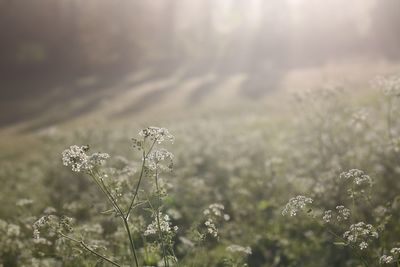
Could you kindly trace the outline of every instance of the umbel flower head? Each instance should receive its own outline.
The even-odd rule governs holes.
[[[232,253],[239,253],[248,254],[248,255],[252,254],[252,251],[250,247],[248,246],[244,247],[239,245],[234,244],[227,246],[226,250]]]
[[[174,234],[178,231],[178,227],[176,226],[171,226],[170,218],[167,214],[163,215],[160,211],[158,214],[158,220],[156,216],[154,216],[154,221],[150,224],[149,224],[144,234],[146,236],[158,234],[160,230],[163,234],[165,234],[169,235]]]
[[[374,81],[375,87],[377,87],[382,90],[384,95],[386,96],[393,97],[399,97],[400,95],[400,76],[396,75],[391,75],[393,76],[388,76],[384,77],[384,76],[377,77]]]
[[[358,244],[360,250],[366,249],[368,246],[368,244],[372,238],[373,238],[377,239],[379,236],[377,231],[371,224],[367,224],[363,222],[358,222],[358,223],[350,225],[350,227],[348,231],[347,231],[343,234],[343,238],[350,244]]]
[[[89,149],[89,146],[81,146],[73,145],[67,149],[62,152],[62,157],[63,165],[72,167],[72,171],[79,172],[90,172],[95,168],[103,164],[105,160],[109,158],[109,155],[105,153],[95,153],[91,155],[87,155],[86,153]]]
[[[395,247],[390,250],[391,255],[382,255],[380,258],[380,263],[385,264],[389,264],[395,262],[395,260],[399,261],[400,249],[400,248]]]
[[[309,204],[313,203],[313,199],[303,196],[299,195],[298,196],[291,198],[287,204],[286,204],[284,210],[283,208],[282,215],[284,216],[288,214],[291,216],[296,216],[299,211],[303,210],[306,206],[308,204]]]
[[[371,186],[372,186],[372,180],[369,175],[367,175],[361,170],[355,169],[351,169],[351,170],[344,172],[343,171],[340,175],[340,178],[344,180],[348,180],[352,181],[355,185],[360,186],[364,185]]]
[[[174,140],[174,136],[169,133],[168,129],[164,128],[155,127],[151,126],[144,129],[139,132],[139,135],[145,137],[143,138],[148,138],[151,140],[155,141],[159,144],[160,144],[165,141],[169,141],[173,142]]]

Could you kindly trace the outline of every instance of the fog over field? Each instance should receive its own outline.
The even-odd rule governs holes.
[[[367,80],[383,74],[392,74],[398,70],[399,49],[399,19],[397,15],[400,5],[396,0],[379,1],[369,0],[338,1],[272,0],[265,1],[217,0],[112,1],[42,0],[38,1],[2,0],[0,4],[1,11],[0,30],[1,34],[0,51],[1,111],[0,124],[6,126],[47,117],[30,128],[37,129],[73,119],[103,107],[104,102],[112,102],[116,114],[137,117],[141,111],[152,108],[160,103],[165,103],[166,107],[177,104],[185,110],[194,105],[198,105],[206,99],[228,94],[252,100],[266,97],[270,94],[284,88],[293,90],[319,87],[321,83],[332,82],[338,83],[349,82],[363,86]]]
[[[219,267],[313,267],[346,266],[351,267],[400,266],[400,160],[400,0],[98,0],[0,0],[0,203],[0,267],[146,266]]]

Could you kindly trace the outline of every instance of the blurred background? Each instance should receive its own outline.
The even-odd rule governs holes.
[[[336,266],[359,267],[366,260],[376,267],[381,256],[392,248],[400,248],[400,167],[400,77],[377,80],[374,88],[370,82],[378,75],[400,74],[400,0],[0,0],[0,267],[106,266],[92,257],[88,257],[51,235],[48,241],[32,240],[33,224],[44,214],[64,214],[76,219],[77,232],[107,255],[115,255],[119,262],[128,262],[129,250],[118,229],[117,217],[109,215],[101,192],[86,175],[73,172],[62,164],[61,152],[72,145],[89,145],[92,152],[108,152],[111,157],[104,169],[118,201],[122,191],[126,200],[141,176],[142,152],[132,148],[132,139],[141,129],[151,126],[166,127],[175,137],[175,143],[166,147],[175,155],[173,173],[165,176],[165,212],[180,229],[173,241],[181,266],[228,266],[226,260],[233,257],[226,247],[233,245],[249,246],[254,253],[242,255],[250,267],[306,267]],[[326,231],[306,214],[290,220],[281,213],[290,198],[297,195],[312,197],[318,219],[329,210],[334,214],[340,205],[351,208],[351,220],[332,225],[340,238],[357,221],[370,223],[383,231],[367,245],[354,243],[362,257],[358,258],[350,250],[351,242],[344,243]],[[203,226],[203,210],[212,203],[222,203],[231,219],[220,226],[221,239],[202,242],[192,227]],[[143,239],[142,234],[151,221],[146,206],[139,203],[133,223],[143,266],[160,266],[161,251]],[[373,188],[360,187],[361,199],[349,199],[350,184],[339,179],[341,173],[356,168],[371,176]],[[152,179],[144,179],[143,200],[152,198]],[[145,171],[145,178],[151,178],[154,173]],[[396,252],[397,265],[400,266],[400,254]]]
[[[0,126],[3,130],[17,127],[19,132],[37,130],[95,113],[104,118],[136,118],[146,114],[148,119],[165,114],[179,115],[205,105],[214,106],[238,104],[246,101],[255,105],[263,99],[271,99],[273,93],[287,89],[296,90],[315,87],[330,81],[351,83],[354,88],[361,88],[376,75],[399,71],[400,45],[400,2],[396,0],[324,0],[164,0],[156,1],[134,0],[56,0],[0,0]]]

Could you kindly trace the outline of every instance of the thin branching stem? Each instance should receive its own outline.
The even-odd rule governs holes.
[[[111,264],[118,267],[122,267],[123,266],[114,261],[99,253],[92,249],[82,240],[78,240],[63,233],[59,231],[58,234],[67,239],[80,245],[85,249],[91,253],[102,259]]]
[[[156,142],[156,140],[154,140],[152,144],[147,153],[146,152],[144,146],[142,156],[143,157],[142,162],[141,171],[140,173],[138,182],[135,189],[134,194],[132,198],[131,202],[125,216],[126,219],[128,219],[131,212],[133,208],[136,197],[137,197],[140,186],[144,172],[145,168],[146,161],[149,154],[153,148]]]
[[[333,231],[327,227],[327,232],[336,238],[337,238],[343,242],[347,244],[351,247],[351,251],[360,259],[365,267],[368,267],[369,265],[368,263],[360,253],[358,253],[357,248],[356,248],[351,244],[350,244],[342,237],[338,235]]]
[[[113,208],[118,215],[122,215],[124,214],[120,213],[120,209],[119,208],[110,196],[102,185],[99,181],[94,172],[91,172],[89,173],[92,178],[103,193],[107,198],[108,200],[111,204]]]
[[[130,230],[128,222],[126,218],[124,217],[122,217],[123,222],[129,239],[131,252],[132,252],[134,261],[136,266],[137,267],[139,266],[138,260],[135,247]]]
[[[161,199],[158,181],[158,165],[156,164],[155,176],[156,192],[157,190],[158,204],[156,210],[156,217],[159,234],[160,242],[161,240],[163,254],[164,262],[165,266],[168,267],[169,265],[167,258],[165,246],[164,239],[160,223],[160,219],[159,216],[161,204]]]
[[[120,215],[120,216],[123,221],[128,237],[130,245],[130,247],[133,257],[132,262],[134,262],[136,266],[137,267],[139,266],[137,255],[133,240],[130,231],[127,219],[124,215],[123,211],[122,210],[119,206],[117,202],[112,195],[105,184],[103,179],[100,177],[96,177],[96,174],[92,172],[91,175],[92,177],[105,195],[106,195],[108,200],[110,201],[114,208],[116,213]]]

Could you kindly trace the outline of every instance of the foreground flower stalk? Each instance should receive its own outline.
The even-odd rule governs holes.
[[[62,154],[63,165],[71,167],[72,171],[77,172],[81,172],[89,175],[98,187],[112,207],[115,214],[120,217],[124,226],[127,235],[132,256],[131,266],[139,267],[139,261],[135,245],[130,228],[129,219],[135,205],[135,201],[138,197],[139,191],[143,177],[145,176],[145,170],[152,167],[147,165],[149,164],[149,156],[152,152],[156,144],[161,144],[164,140],[173,141],[173,137],[165,128],[149,127],[140,132],[141,139],[133,139],[134,147],[142,151],[142,163],[138,181],[135,188],[129,205],[125,212],[118,202],[117,198],[114,196],[105,180],[105,175],[101,173],[99,169],[110,156],[104,153],[95,153],[91,155],[86,154],[89,150],[89,146],[72,146],[64,151]],[[57,233],[62,237],[80,245],[89,252],[115,266],[123,266],[100,254],[91,248],[82,241],[69,236],[61,231]],[[165,266],[169,266],[166,249],[164,242],[164,238],[161,230],[159,214],[161,205],[161,198],[160,196],[156,214],[159,233],[162,244],[163,257]],[[158,162],[164,159],[164,155],[162,158],[153,160],[155,164],[155,181],[157,192],[159,192],[158,177]],[[147,142],[151,142],[147,150],[146,148]]]

